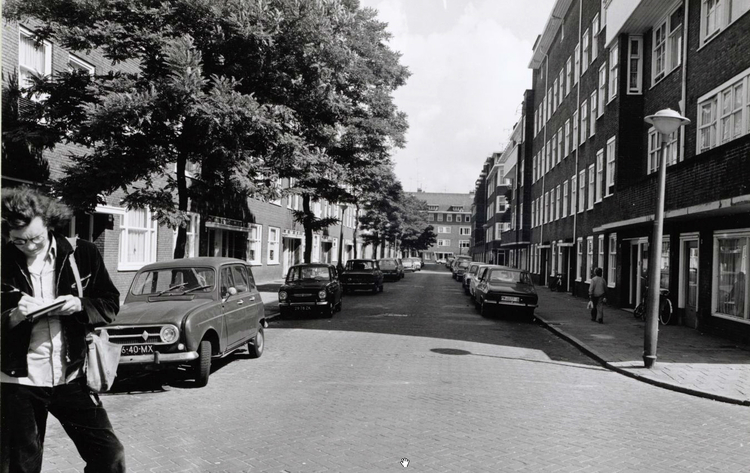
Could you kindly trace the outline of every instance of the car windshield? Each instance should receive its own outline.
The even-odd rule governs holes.
[[[309,280],[326,281],[330,280],[330,273],[328,267],[322,266],[313,266],[311,267],[299,266],[297,267],[292,267],[289,271],[287,278],[287,282],[292,282],[302,280]]]
[[[462,261],[459,263],[459,267],[462,268],[468,268],[469,266],[469,262],[467,261]]]
[[[397,265],[395,260],[380,260],[379,263],[381,269],[396,269]]]
[[[132,286],[131,293],[135,295],[148,295],[155,294],[172,295],[188,293],[208,293],[214,290],[216,280],[214,268],[183,268],[172,268],[156,269],[140,272],[135,276]]]
[[[523,273],[519,271],[506,270],[502,269],[493,269],[490,274],[488,279],[490,283],[494,282],[505,283],[521,283],[528,284],[528,277]]]
[[[374,261],[348,261],[345,268],[347,270],[359,271],[364,270],[370,270],[375,269]]]

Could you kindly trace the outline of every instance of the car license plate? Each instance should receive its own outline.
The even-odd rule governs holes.
[[[509,296],[502,296],[501,299],[501,301],[508,302],[520,302],[520,298],[519,297]]]
[[[121,347],[121,355],[137,355],[150,354],[154,353],[153,345],[126,345]]]
[[[295,311],[310,311],[312,307],[308,306],[294,306]]]

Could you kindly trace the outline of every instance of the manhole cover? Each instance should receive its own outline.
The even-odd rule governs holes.
[[[408,317],[408,314],[387,313],[386,313],[382,314],[378,314],[371,316],[374,317]]]

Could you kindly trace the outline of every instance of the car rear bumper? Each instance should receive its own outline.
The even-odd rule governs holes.
[[[279,307],[285,307],[306,306],[325,306],[329,305],[329,301],[320,301],[314,302],[279,302]]]
[[[172,364],[179,364],[188,362],[196,359],[200,356],[197,352],[193,351],[188,352],[170,353],[163,353],[155,352],[151,354],[139,355],[124,355],[120,357],[119,365],[149,365]]]
[[[526,308],[537,308],[539,303],[510,302],[506,301],[501,301],[485,299],[484,302],[488,304],[507,307]]]

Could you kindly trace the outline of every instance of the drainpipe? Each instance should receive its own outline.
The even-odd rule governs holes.
[[[539,243],[543,244],[544,227],[545,225],[544,218],[545,214],[544,209],[544,197],[546,182],[546,175],[549,170],[548,168],[542,177],[542,191],[541,195],[542,211],[542,215],[540,229],[540,238]],[[550,111],[545,107],[545,118],[542,148],[542,159],[545,164],[546,162],[546,149],[548,125]],[[544,89],[545,93],[548,93],[549,68],[548,53],[547,53],[544,60],[545,66],[545,84]],[[546,268],[542,277],[541,284],[548,277]],[[539,167],[544,169],[544,165]],[[545,94],[545,100],[548,98]]]
[[[579,136],[574,138],[577,145],[575,151],[575,175],[578,179],[579,155],[579,150],[580,144],[579,139],[581,131],[579,127]],[[574,75],[578,72],[578,79],[576,89],[576,112],[579,111],[581,80],[580,70],[578,71],[574,71]],[[576,202],[576,211],[574,214],[573,243],[574,247],[571,247],[571,253],[573,248],[577,248],[577,222],[578,208]],[[566,278],[567,282],[567,292],[571,292],[571,275],[572,269],[570,263],[570,251],[569,254],[567,269],[568,275]],[[582,6],[583,0],[579,0],[579,22],[578,37],[580,45],[582,30]],[[577,188],[576,199],[580,201]],[[580,266],[581,262],[576,260],[576,264]],[[576,180],[576,185],[580,188],[580,184]],[[579,59],[579,70],[581,64]],[[574,59],[574,68],[575,66],[575,57]],[[572,196],[572,188],[570,193]],[[581,117],[579,116],[579,122]]]
[[[688,46],[688,18],[689,2],[686,1],[682,3],[684,7],[683,30],[683,39],[681,88],[680,114],[684,116],[686,115],[686,92],[687,70]],[[680,137],[680,155],[683,161],[685,158],[685,138],[686,134],[683,128]]]

